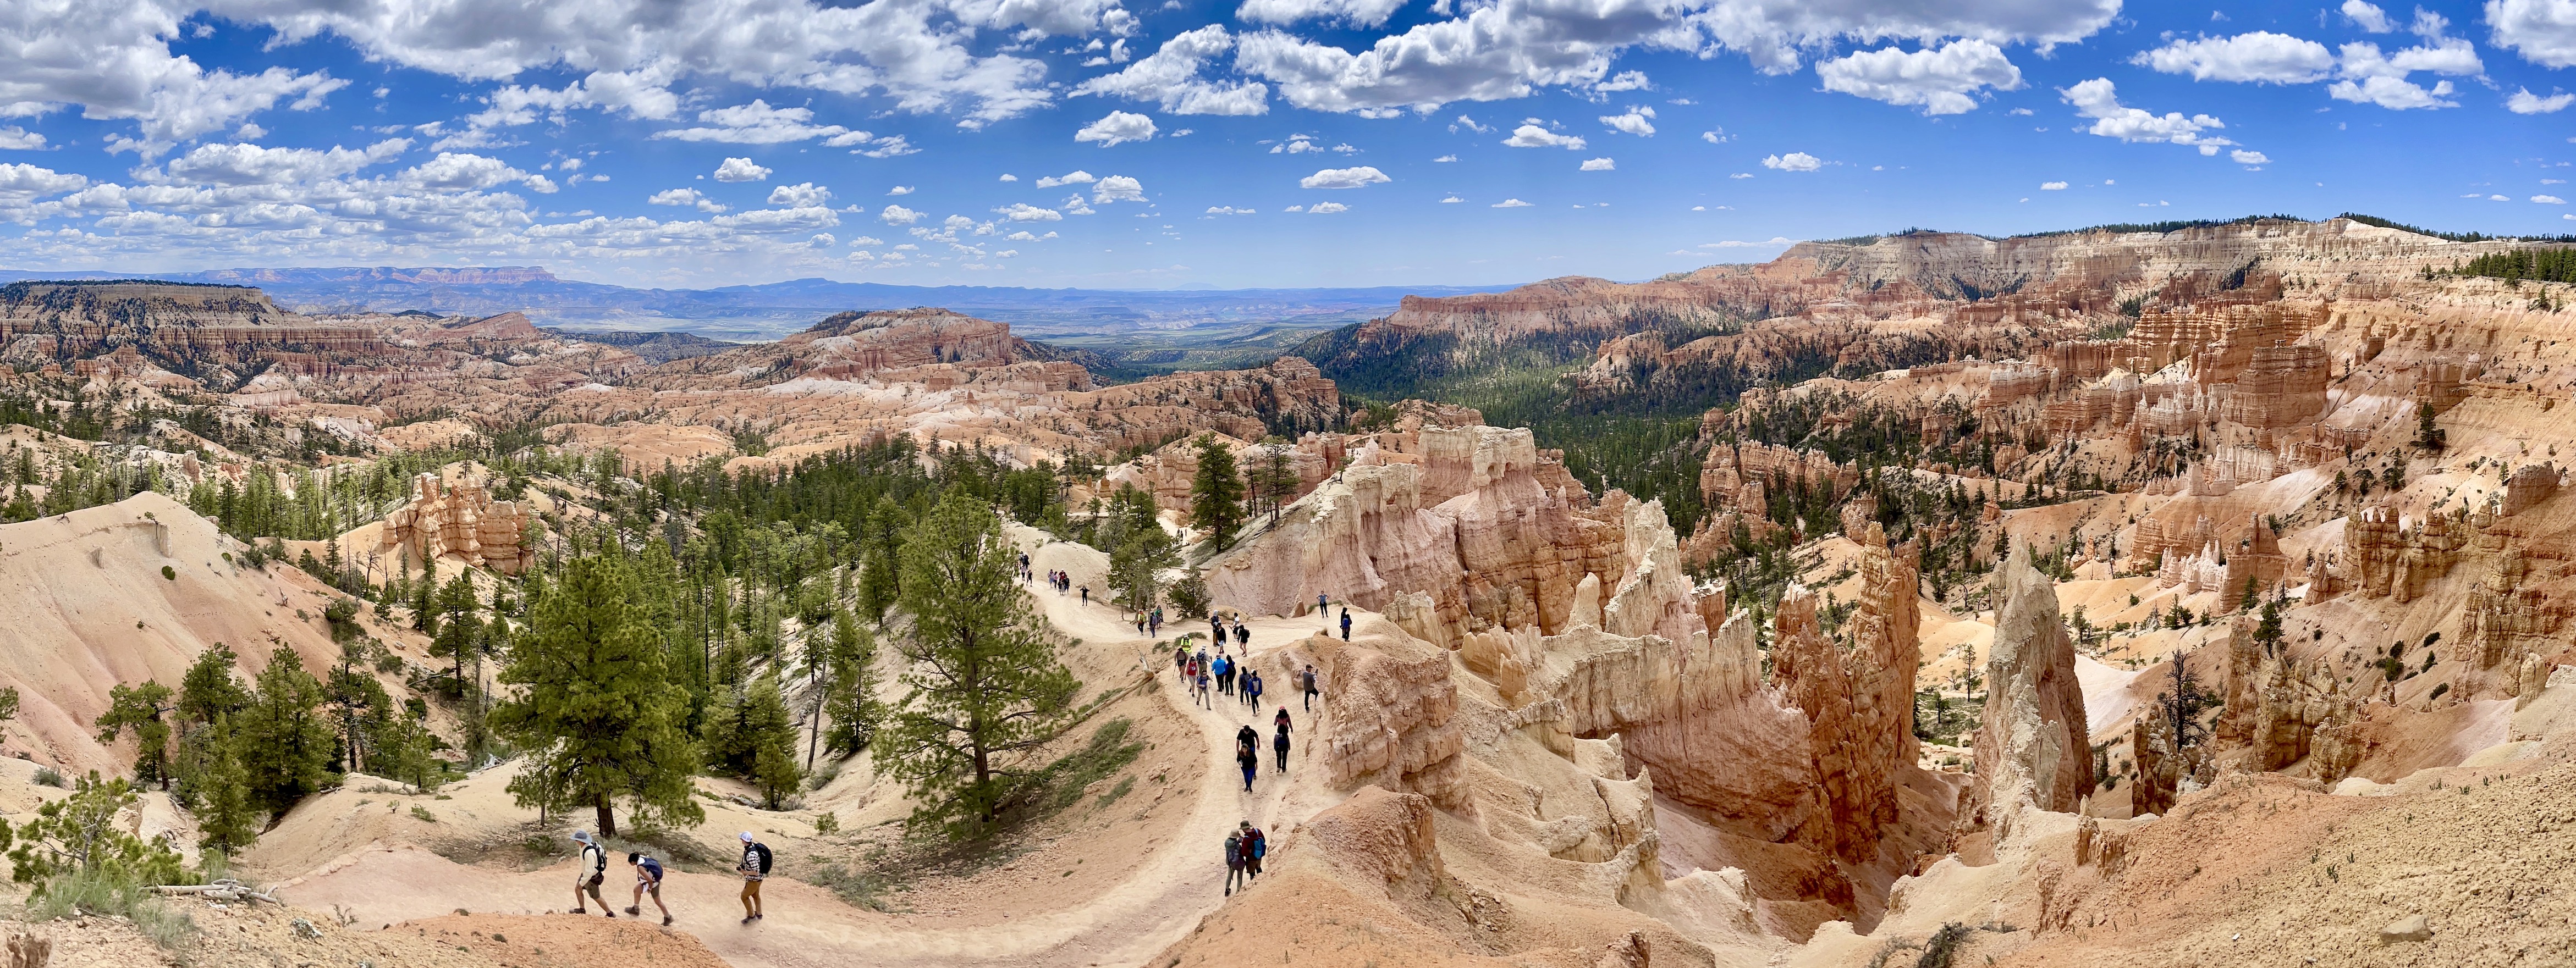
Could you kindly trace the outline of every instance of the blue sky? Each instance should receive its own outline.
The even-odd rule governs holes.
[[[816,276],[862,282],[1103,287],[1494,284],[1578,273],[1626,279],[1775,255],[1789,240],[1925,227],[2003,234],[2121,221],[2360,211],[2436,228],[2531,234],[2574,232],[2576,2],[2496,0],[2404,7],[2368,4],[2123,5],[2119,0],[1131,0],[716,0],[675,5],[485,0],[45,0],[0,11],[0,231],[6,268],[136,272],[309,265],[544,265],[566,277],[641,286],[710,286]]]

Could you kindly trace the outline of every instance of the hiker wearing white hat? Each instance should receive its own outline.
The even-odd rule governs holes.
[[[600,894],[600,887],[604,880],[605,851],[586,830],[572,833],[572,840],[581,845],[576,866],[575,896],[576,904],[571,913],[586,914],[585,893],[588,899],[598,901],[607,917],[615,918],[614,911]]]
[[[741,923],[747,925],[763,917],[760,891],[761,883],[772,867],[772,853],[767,846],[758,842],[750,831],[741,831],[738,836],[743,846],[742,858],[737,868],[744,878],[744,886],[740,896],[746,913]]]

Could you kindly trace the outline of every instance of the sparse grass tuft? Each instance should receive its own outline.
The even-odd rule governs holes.
[[[158,946],[167,951],[180,951],[194,943],[198,929],[190,915],[171,907],[142,885],[97,873],[65,873],[46,882],[41,893],[29,899],[28,916],[31,920],[49,920],[82,915],[114,915],[126,918]]]

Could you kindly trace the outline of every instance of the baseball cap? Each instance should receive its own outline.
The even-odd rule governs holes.
[[[748,831],[743,831],[738,834],[740,840],[744,842],[751,842],[755,839],[753,834]]]

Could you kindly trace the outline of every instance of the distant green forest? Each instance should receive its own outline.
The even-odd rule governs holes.
[[[2576,249],[2518,249],[2511,251],[2486,255],[2467,260],[2450,271],[2454,275],[2500,278],[2512,281],[2528,280],[2540,282],[2576,282]]]

